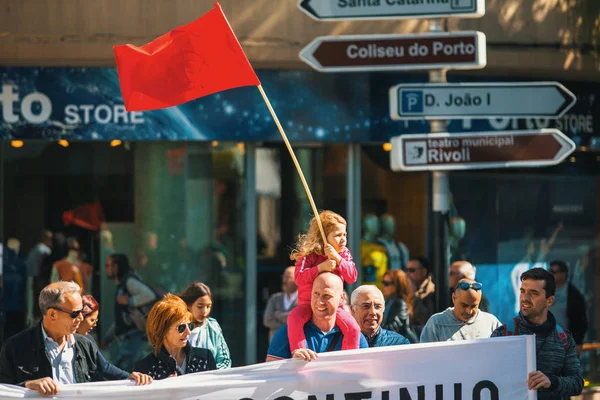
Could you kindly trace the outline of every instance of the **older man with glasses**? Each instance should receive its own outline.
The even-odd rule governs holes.
[[[351,312],[361,329],[361,332],[367,341],[369,347],[379,347],[399,345],[410,344],[409,340],[400,334],[392,331],[381,328],[381,325],[385,308],[385,302],[383,294],[376,286],[370,285],[361,285],[351,293]]]
[[[43,317],[41,322],[7,340],[4,344],[0,357],[0,383],[4,383],[22,386],[44,395],[54,395],[58,393],[60,384],[70,384],[104,380],[98,362],[98,349],[88,338],[75,333],[83,319],[81,289],[76,283],[60,281],[47,286],[40,292],[39,305]],[[146,375],[137,374],[136,384],[145,384],[151,381]]]
[[[489,338],[494,330],[501,325],[500,321],[492,314],[479,310],[482,294],[482,284],[470,279],[461,279],[457,284],[451,298],[455,307],[451,307],[440,313],[434,314],[427,322],[421,334],[421,342],[453,341],[460,340],[467,340],[481,338]]]

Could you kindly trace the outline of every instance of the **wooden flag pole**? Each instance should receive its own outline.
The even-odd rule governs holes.
[[[326,236],[315,204],[309,187],[307,183],[301,168],[298,162],[292,147],[272,107],[268,98],[261,85],[258,85],[258,88],[274,120],[277,126],[289,152],[304,187],[316,219],[324,244],[327,244]]]

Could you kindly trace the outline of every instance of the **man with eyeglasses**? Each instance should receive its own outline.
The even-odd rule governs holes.
[[[500,321],[492,314],[478,310],[482,295],[482,284],[471,279],[461,279],[456,286],[452,298],[454,306],[432,316],[427,323],[424,328],[421,335],[421,342],[455,341],[460,340],[468,340],[480,338],[489,338],[493,331],[501,325]]]
[[[409,340],[403,336],[395,332],[381,328],[381,324],[385,307],[385,302],[383,294],[376,286],[370,285],[361,285],[351,293],[351,312],[361,329],[361,332],[367,341],[369,347],[380,347],[410,344]]]
[[[5,342],[0,357],[0,383],[18,385],[36,391],[42,395],[56,395],[61,385],[104,380],[98,361],[98,349],[88,338],[75,333],[83,319],[81,289],[76,283],[60,281],[47,286],[40,292],[39,303],[43,318],[40,323],[12,337]],[[135,384],[146,384],[152,380],[138,373]]]

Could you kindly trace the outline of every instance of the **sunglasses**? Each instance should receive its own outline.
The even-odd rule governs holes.
[[[476,291],[478,291],[482,289],[482,284],[478,282],[471,283],[465,282],[461,282],[459,283],[458,283],[455,289],[459,289],[464,290],[472,289]]]
[[[187,326],[187,329],[188,327],[190,331],[194,329],[194,323],[192,322],[188,323],[184,323],[180,324],[176,327],[179,334],[183,334],[185,331]]]
[[[393,286],[393,282],[389,281],[384,281],[386,280],[382,281],[382,284],[384,287]]]
[[[70,317],[70,318],[74,319],[76,318],[82,313],[83,309],[68,312],[56,307],[51,307],[52,309],[63,312],[64,313],[69,315]]]

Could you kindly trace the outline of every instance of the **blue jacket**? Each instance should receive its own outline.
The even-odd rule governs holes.
[[[381,347],[401,345],[410,344],[409,340],[403,336],[395,332],[388,330],[384,329],[380,327],[378,331],[373,337],[368,337],[363,334],[368,343],[369,347]]]

